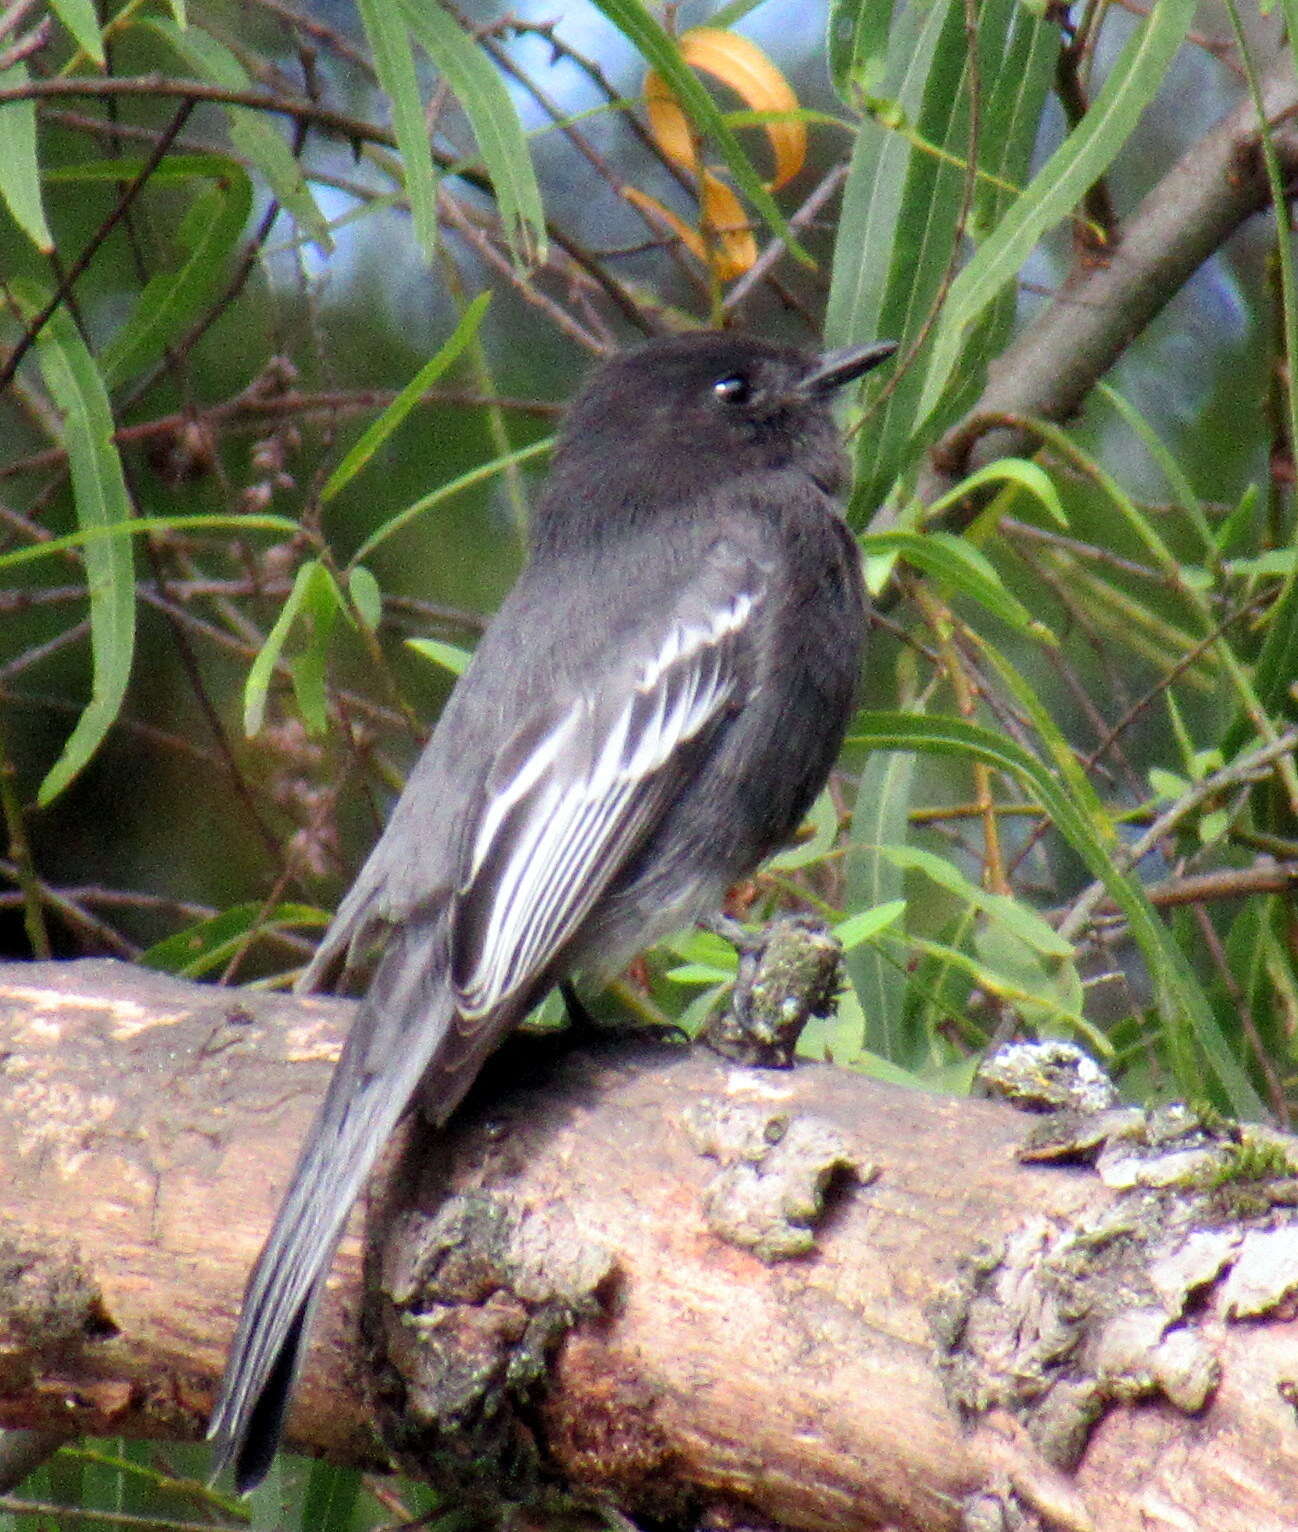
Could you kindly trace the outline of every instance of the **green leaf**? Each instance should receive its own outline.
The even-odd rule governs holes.
[[[1107,1056],[1113,1053],[1111,1044],[1082,1019],[1085,994],[1080,975],[1072,956],[1063,957],[1044,952],[1034,942],[1024,939],[1011,923],[997,920],[979,923],[974,932],[974,946],[978,959],[1007,983],[1018,988],[1022,995],[1016,1007],[1025,1021],[1043,1034],[1062,1027],[1070,1032],[1082,1032],[1090,1040],[1099,1039],[1098,1045]]]
[[[703,965],[725,973],[732,978],[737,968],[737,953],[730,944],[714,933],[696,927],[680,931],[665,939],[662,946],[691,964]]]
[[[1290,570],[1280,594],[1267,613],[1265,636],[1254,666],[1253,683],[1259,711],[1267,715],[1293,716],[1294,710],[1290,695],[1290,688],[1298,671],[1298,572]],[[1226,732],[1221,747],[1227,757],[1234,755],[1254,730],[1253,721],[1242,713]]]
[[[979,6],[977,83],[981,86],[978,174],[968,228],[958,227],[970,136],[968,101],[974,85],[962,4],[941,0],[935,4],[872,8],[882,17],[894,16],[888,43],[888,65],[854,149],[838,227],[825,330],[828,345],[848,345],[885,336],[922,349],[907,365],[864,387],[869,426],[857,434],[856,476],[848,519],[863,525],[935,437],[943,421],[924,422],[917,412],[935,306],[944,298],[964,234],[981,238],[995,223],[1027,171],[1059,47],[1060,29],[1012,0],[986,0]],[[1000,349],[1013,318],[1012,291],[969,333],[959,367],[962,386],[971,403],[986,360]],[[960,409],[964,395],[954,390],[943,405],[948,416]]]
[[[388,0],[356,0],[369,42],[379,81],[390,101],[393,129],[402,158],[406,192],[410,205],[417,242],[431,261],[438,247],[437,198],[437,176],[407,26],[397,7]]]
[[[346,607],[330,571],[319,560],[311,560],[300,566],[288,598],[249,670],[244,697],[244,728],[246,736],[253,737],[262,727],[269,686],[295,620],[301,614],[309,618],[312,636],[304,653],[290,667],[296,696],[312,734],[323,732],[326,725],[324,694],[325,650],[334,615]]]
[[[787,872],[820,861],[832,850],[838,834],[838,815],[831,794],[826,789],[817,797],[808,815],[813,832],[809,838],[799,842],[772,858],[766,865],[772,871]]]
[[[289,666],[295,696],[309,735],[318,738],[328,730],[327,701],[325,684],[329,641],[336,619],[340,612],[347,616],[346,604],[332,575],[323,564],[316,564],[302,604],[302,612],[307,624],[307,643]]]
[[[870,557],[896,553],[917,568],[939,579],[1021,632],[1053,644],[1057,643],[1054,637],[1004,585],[995,569],[983,555],[962,539],[940,531],[923,534],[904,531],[865,534],[859,539],[863,552]]]
[[[37,354],[46,386],[61,416],[77,518],[82,530],[106,528],[129,519],[132,508],[113,435],[114,425],[107,390],[68,311],[60,307],[51,314],[36,340]],[[92,652],[92,694],[59,758],[41,783],[37,803],[47,805],[68,785],[96,751],[119,714],[131,672],[135,634],[135,582],[131,540],[121,535],[87,541],[85,551]],[[10,280],[10,291],[29,317],[43,307],[48,297],[26,281]]]
[[[236,530],[242,532],[254,529],[291,533],[301,531],[298,523],[290,518],[264,513],[232,514],[213,514],[143,517],[86,527],[79,531],[20,548],[0,555],[0,570],[59,554],[71,548],[92,545],[116,538],[127,538],[153,532]]]
[[[463,314],[451,335],[438,351],[365,430],[330,476],[322,491],[322,500],[327,503],[363,468],[378,449],[398,427],[437,379],[452,365],[476,333],[490,300],[490,293],[484,292],[475,297]]]
[[[74,39],[79,49],[101,68],[106,64],[98,18],[92,0],[50,0],[51,7]]]
[[[1018,972],[1005,972],[958,948],[926,939],[912,938],[913,946],[965,974],[987,993],[1008,1004],[1025,1019],[1043,1019],[1049,1028],[1065,1030],[1082,1036],[1091,1048],[1105,1055],[1112,1055],[1113,1049],[1107,1039],[1075,1009],[1069,1010],[1055,1002],[1046,991],[1046,976],[1039,964],[1023,965],[1012,962],[1006,964],[1010,969],[1018,968]],[[1064,993],[1080,995],[1080,985],[1067,987]],[[1004,951],[993,943],[993,949],[1005,957]]]
[[[355,1525],[354,1510],[360,1498],[365,1481],[360,1473],[350,1466],[345,1467],[318,1461],[311,1464],[298,1512],[298,1525],[305,1532],[346,1532]],[[430,1524],[435,1526],[437,1518],[427,1518]]]
[[[859,912],[836,925],[832,933],[841,944],[845,952],[851,951],[870,940],[882,931],[895,924],[905,912],[906,900],[895,899],[877,907]]]
[[[880,855],[880,846],[904,841],[915,780],[915,757],[911,752],[874,750],[865,761],[854,806],[846,871],[846,905],[850,911],[887,907],[901,900],[904,877],[896,864]],[[916,1063],[921,1055],[923,1039],[905,1031],[907,980],[897,963],[875,943],[848,950],[845,965],[865,1019],[866,1028],[860,1040],[898,1063]]]
[[[1076,805],[1089,819],[1096,835],[1103,844],[1112,844],[1116,839],[1116,833],[1105,807],[1072,748],[1049,712],[1022,674],[982,635],[969,632],[968,637],[986,658],[1027,716]]]
[[[1086,190],[1100,178],[1126,143],[1142,113],[1164,82],[1167,67],[1182,43],[1196,12],[1196,0],[1160,0],[1123,48],[1086,114],[1041,169],[953,282],[941,318],[917,412],[921,420],[933,410],[952,377],[965,333],[1002,289],[1016,280],[1020,269],[1043,233],[1059,220],[1068,217]]]
[[[1204,814],[1198,822],[1198,832],[1200,843],[1205,846],[1209,845],[1223,837],[1229,828],[1232,817],[1231,811],[1224,809],[1217,809]]]
[[[950,506],[956,505],[988,483],[1002,482],[1022,490],[1038,501],[1042,508],[1060,525],[1066,528],[1070,525],[1062,503],[1050,475],[1039,465],[1023,458],[1005,457],[988,464],[970,475],[954,488],[927,507],[925,516],[934,518]]]
[[[1263,1118],[1267,1110],[1231,1050],[1187,960],[1159,920],[1142,889],[1115,865],[1090,823],[1056,780],[1051,769],[1010,739],[960,719],[893,713],[860,714],[850,743],[875,749],[912,749],[980,760],[1012,775],[1035,795],[1060,831],[1121,909],[1144,956],[1175,1053],[1181,1089],[1189,1096],[1202,1096],[1209,1082],[1190,1074],[1191,1063],[1175,1045],[1184,1036],[1193,1041],[1221,1100],[1239,1117]]]
[[[1101,382],[1095,386],[1097,394],[1114,408],[1124,422],[1143,445],[1162,473],[1170,491],[1198,533],[1202,546],[1210,553],[1216,553],[1216,543],[1203,506],[1189,478],[1174,455],[1132,403],[1109,384]]]
[[[378,546],[419,516],[463,491],[485,481],[500,472],[548,453],[553,448],[554,438],[548,437],[501,455],[440,486],[393,516],[372,534],[353,555],[352,564],[367,557]]]
[[[157,942],[138,957],[139,965],[193,979],[200,978],[228,961],[247,939],[254,927],[261,934],[283,930],[322,929],[330,923],[328,913],[310,905],[285,903],[267,910],[261,901],[253,901],[236,905]]]
[[[494,189],[497,209],[517,268],[526,268],[544,261],[547,245],[544,210],[526,136],[505,83],[483,50],[435,0],[399,0],[408,25],[455,96],[468,119]]]
[[[970,880],[953,864],[940,856],[917,847],[898,845],[878,847],[879,854],[904,870],[920,872],[959,900],[1010,930],[1025,945],[1044,956],[1071,960],[1074,948],[1034,911],[1006,895],[990,892]]]
[[[255,164],[268,183],[275,197],[323,252],[332,252],[333,244],[328,225],[309,188],[302,169],[285,139],[261,111],[238,105],[224,107],[235,150]],[[229,90],[248,90],[252,85],[246,71],[232,52],[210,34],[195,26],[183,28],[167,18],[147,18],[140,24],[154,29],[199,76]]]
[[[944,252],[935,263],[925,254],[929,240],[937,236],[929,221],[943,221],[943,207],[957,184],[953,180],[938,187],[938,163],[920,154],[905,136],[889,131],[875,115],[861,123],[843,193],[824,328],[826,345],[834,347],[863,343],[886,334],[897,340],[918,330],[928,289],[939,279],[930,266],[945,264],[955,216],[946,219]],[[963,22],[952,0],[939,0],[931,6],[907,6],[898,13],[889,38],[887,71],[880,90],[930,140],[942,145],[950,134],[962,70]],[[900,280],[905,269],[908,286]]]
[[[1252,531],[1260,498],[1259,486],[1254,482],[1247,485],[1237,504],[1219,525],[1214,540],[1217,554],[1228,555],[1233,552],[1237,545],[1248,540]]]
[[[457,676],[461,675],[472,657],[471,652],[462,648],[443,641],[425,638],[409,638],[405,640],[407,646],[422,657],[440,666]]]
[[[178,239],[186,257],[175,271],[154,275],[141,290],[131,317],[101,353],[100,365],[110,388],[160,358],[169,342],[178,337],[202,312],[220,285],[227,263],[242,236],[252,208],[252,184],[244,169],[233,161],[226,161],[219,183],[202,186],[178,228]]]
[[[890,7],[868,0],[831,0],[826,33],[826,52],[831,80],[835,90],[845,104],[855,107],[862,93],[873,92],[885,69]]]
[[[349,596],[357,613],[367,630],[374,632],[378,629],[382,616],[382,596],[378,581],[369,569],[360,564],[350,569],[347,582]]]
[[[734,968],[727,970],[703,964],[684,964],[668,970],[663,977],[673,982],[684,986],[697,985],[712,985],[722,982],[734,981]]]
[[[1278,576],[1286,578],[1298,570],[1298,548],[1278,548],[1268,550],[1253,557],[1241,557],[1227,560],[1224,567],[1231,577],[1249,581]]]
[[[681,58],[678,45],[646,8],[642,0],[595,0],[596,7],[629,39],[648,65],[659,71],[696,130],[717,147],[738,188],[775,233],[784,239],[790,252],[806,265],[814,264],[787,221],[710,95]]]
[[[37,144],[35,101],[15,100],[0,105],[0,195],[16,223],[43,254],[48,255],[54,250],[54,239],[45,218],[42,199]],[[0,88],[10,89],[28,84],[30,77],[24,64],[20,62],[0,71]]]

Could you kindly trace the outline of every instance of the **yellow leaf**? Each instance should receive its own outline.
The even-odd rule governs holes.
[[[744,36],[722,29],[701,27],[686,31],[678,41],[682,58],[691,67],[713,76],[731,89],[753,111],[794,113],[800,106],[792,87],[759,47]],[[644,91],[651,131],[661,150],[678,165],[697,173],[699,168],[695,143],[687,120],[662,77],[652,69],[646,75]],[[806,159],[806,126],[801,120],[763,124],[775,163],[774,177],[767,183],[770,190],[778,190],[800,170]]]
[[[718,279],[725,282],[746,272],[757,259],[757,245],[737,195],[717,175],[700,165],[696,141],[689,122],[660,73],[651,69],[645,77],[644,94],[652,137],[665,156],[700,179],[700,230],[691,228],[657,200],[631,187],[624,192],[633,204],[652,213],[675,232],[687,249],[701,262],[712,267]],[[682,58],[689,66],[715,77],[739,96],[750,110],[768,113],[797,113],[799,103],[790,85],[757,45],[735,33],[715,28],[693,28],[678,39]],[[774,176],[767,186],[777,191],[802,168],[806,154],[806,126],[801,120],[763,123],[774,160]]]
[[[695,258],[705,265],[712,264],[720,281],[727,281],[742,274],[755,262],[757,253],[756,241],[745,219],[742,206],[733,191],[717,177],[705,171],[701,215],[710,239],[651,196],[633,187],[624,187],[626,200],[647,211],[670,228]]]

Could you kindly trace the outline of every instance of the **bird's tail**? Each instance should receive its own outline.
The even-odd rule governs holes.
[[[351,1208],[377,1158],[434,1059],[454,1035],[455,1007],[428,926],[396,931],[357,1016],[270,1233],[249,1278],[240,1319],[207,1435],[215,1440],[214,1474],[233,1463],[237,1488],[243,1493],[261,1481],[274,1457],[316,1305]]]

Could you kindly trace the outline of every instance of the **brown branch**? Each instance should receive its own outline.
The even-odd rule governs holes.
[[[1018,1160],[1037,1119],[996,1104],[904,1091],[819,1065],[774,1072],[739,1068],[700,1050],[606,1043],[591,1054],[521,1037],[508,1047],[451,1135],[411,1142],[373,1213],[376,1245],[363,1347],[356,1341],[362,1282],[358,1232],[343,1241],[290,1426],[294,1443],[342,1462],[382,1462],[357,1381],[372,1366],[379,1417],[401,1416],[400,1459],[440,1481],[509,1459],[499,1495],[565,1489],[656,1520],[871,1532],[956,1532],[999,1505],[1007,1524],[1128,1532],[1160,1520],[1230,1532],[1281,1525],[1298,1492],[1288,1380],[1298,1376],[1298,1331],[1278,1317],[1279,1291],[1240,1298],[1250,1254],[1295,1236],[1289,1140],[1192,1134],[1206,1163],[1170,1189],[1139,1173],[1140,1112],[1094,1121],[1112,1172]],[[0,1426],[191,1438],[201,1433],[242,1284],[324,1084],[350,1004],[195,986],[109,962],[0,967],[0,1253]],[[451,1422],[438,1390],[472,1378],[488,1390]],[[1243,1152],[1253,1156],[1246,1196],[1208,1190]],[[413,1287],[417,1312],[403,1320],[386,1305]],[[503,1386],[511,1368],[534,1378],[522,1399]],[[1157,1129],[1178,1154],[1189,1152],[1170,1118]],[[827,1208],[813,1188],[834,1180]]]
[[[154,173],[184,125],[193,107],[193,102],[183,102],[139,171],[124,187],[116,203],[74,262],[62,276],[55,290],[46,303],[26,326],[23,334],[0,367],[0,395],[7,389],[23,359],[53,314],[61,304],[71,303],[76,283],[116,227],[127,215],[132,204]]]
[[[230,88],[155,72],[142,76],[120,77],[59,77],[34,80],[0,89],[0,102],[78,97],[108,98],[112,97],[179,98],[186,101],[245,106],[283,116],[329,132],[346,141],[370,143],[393,149],[397,148],[394,134],[364,119],[304,99],[288,97],[272,91]]]

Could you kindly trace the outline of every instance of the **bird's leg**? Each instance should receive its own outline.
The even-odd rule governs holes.
[[[750,930],[737,920],[721,911],[697,921],[700,928],[716,936],[735,949],[738,959],[736,992],[745,993],[751,988],[767,940],[764,932]]]
[[[560,980],[558,987],[564,1003],[569,1025],[576,1032],[588,1034],[598,1034],[601,1030],[591,1013],[579,996],[574,985],[570,979]]]

